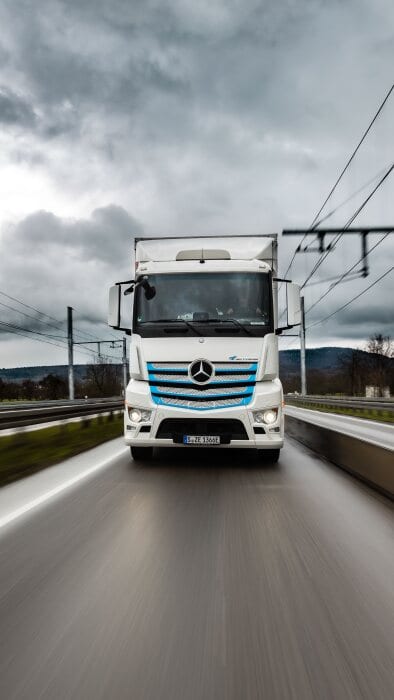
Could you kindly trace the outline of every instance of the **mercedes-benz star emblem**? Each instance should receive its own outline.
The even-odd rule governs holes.
[[[192,381],[199,384],[204,384],[210,381],[214,375],[215,370],[211,362],[201,359],[202,360],[197,360],[191,363],[189,367],[189,376]]]

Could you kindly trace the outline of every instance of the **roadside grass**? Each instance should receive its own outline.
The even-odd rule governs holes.
[[[121,436],[123,429],[123,412],[117,412],[104,416],[99,416],[93,419],[85,418],[78,422],[68,423],[38,430],[19,432],[9,436],[0,437],[0,487],[34,473],[110,440]]]
[[[336,406],[331,406],[305,401],[299,401],[292,403],[292,400],[286,400],[286,405],[320,411],[344,415],[381,422],[394,423],[394,411],[387,409],[356,408]]]

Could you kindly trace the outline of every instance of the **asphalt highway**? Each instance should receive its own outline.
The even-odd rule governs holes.
[[[147,465],[133,463],[125,451],[97,472],[0,529],[0,697],[5,700],[327,700],[391,700],[394,696],[394,597],[393,514],[390,502],[288,438],[278,465],[266,465],[247,451],[191,450],[164,451]],[[114,453],[119,450],[120,441],[114,441]]]

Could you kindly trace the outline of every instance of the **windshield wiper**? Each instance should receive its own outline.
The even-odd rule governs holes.
[[[141,322],[139,323],[142,324],[146,324],[146,323],[150,324],[163,323],[182,323],[184,324],[198,335],[202,335],[192,324],[192,322],[187,321],[184,319],[178,319],[165,318],[163,319],[157,319],[149,321]]]
[[[194,323],[196,322],[204,324],[205,323],[213,323],[217,324],[228,323],[232,323],[237,326],[243,330],[248,334],[254,337],[255,337],[253,333],[240,322],[236,319],[232,318],[227,318],[225,319],[209,319],[198,321],[193,321]]]

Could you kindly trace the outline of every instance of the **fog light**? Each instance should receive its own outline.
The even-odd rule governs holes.
[[[152,411],[128,406],[127,411],[128,409],[128,414],[129,418],[132,423],[146,422],[150,420]]]
[[[256,411],[258,412],[253,412],[253,418],[255,423],[263,423],[264,421],[264,412],[262,411]]]
[[[129,416],[130,420],[134,423],[136,423],[140,422],[142,418],[140,410],[135,408],[133,409],[129,409]]]

